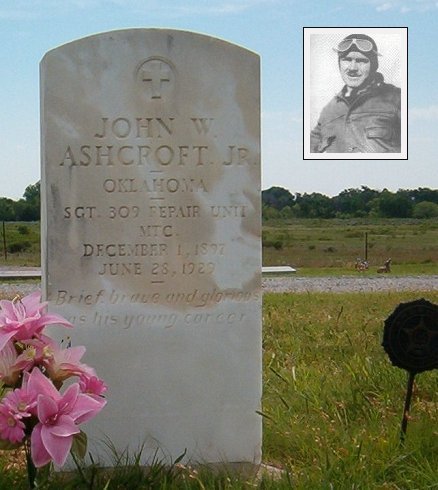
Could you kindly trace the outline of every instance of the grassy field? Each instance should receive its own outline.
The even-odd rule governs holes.
[[[392,312],[397,304],[419,298],[416,293],[321,294],[298,294],[266,295],[264,310],[264,456],[267,461],[289,469],[294,488],[305,489],[322,488],[347,489],[415,489],[438,488],[438,370],[418,374],[405,446],[401,446],[399,440],[400,426],[407,381],[406,372],[392,366],[381,345],[384,319]],[[424,296],[436,304],[438,296],[436,292]]]
[[[434,303],[438,303],[438,292],[426,293],[360,293],[338,294],[321,293],[291,294],[268,294],[264,295],[263,326],[264,389],[262,410],[264,425],[263,462],[285,470],[279,480],[267,477],[260,481],[226,474],[217,475],[180,467],[173,472],[156,464],[148,476],[143,475],[138,467],[120,467],[112,477],[94,470],[94,484],[90,483],[91,473],[87,473],[88,485],[78,473],[71,483],[62,483],[55,477],[40,488],[55,489],[150,489],[252,489],[372,489],[409,490],[438,488],[438,370],[426,372],[417,376],[406,441],[400,445],[399,434],[407,381],[406,372],[392,366],[381,345],[384,320],[399,303],[423,297]],[[25,471],[5,453],[0,458],[0,489],[26,489]]]
[[[302,220],[304,219],[266,225],[263,228],[263,265],[290,265],[298,269],[301,275],[357,274],[354,265],[357,257],[365,258],[365,234],[368,234],[368,259],[370,266],[368,273],[376,273],[377,267],[382,265],[388,258],[392,258],[392,271],[396,274],[438,274],[438,219],[426,220],[367,220],[363,219],[347,220]]]
[[[324,275],[357,274],[354,265],[356,258],[365,256],[365,234],[368,233],[368,258],[371,268],[364,274],[375,274],[377,267],[382,265],[387,258],[392,258],[392,273],[401,275],[412,274],[438,274],[438,219],[420,220],[409,219],[387,220],[382,219],[368,220],[364,219],[338,220],[314,220],[303,219],[270,223],[263,226],[263,266],[290,265],[297,268],[300,275]],[[8,254],[7,261],[4,256],[3,233],[0,226],[0,266],[8,265],[23,266],[40,266],[39,223],[6,223],[6,234]]]
[[[0,225],[0,266],[40,266],[40,226],[39,222],[6,222],[4,228]]]

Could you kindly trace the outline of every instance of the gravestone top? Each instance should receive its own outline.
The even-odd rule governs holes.
[[[109,438],[120,451],[145,445],[144,458],[153,457],[158,448],[170,462],[186,451],[186,461],[259,463],[261,456],[261,419],[259,415],[261,392],[261,296],[260,107],[259,59],[256,54],[225,41],[194,33],[164,29],[132,29],[99,34],[75,41],[48,52],[41,62],[43,290],[52,310],[58,312],[76,324],[71,336],[72,345],[85,345],[93,365],[109,386],[107,408],[87,429],[93,439]]]

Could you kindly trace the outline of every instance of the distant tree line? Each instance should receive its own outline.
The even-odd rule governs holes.
[[[40,182],[36,183],[28,186],[25,190],[22,198],[16,201],[4,197],[0,198],[0,221],[40,221]]]
[[[318,193],[292,193],[286,189],[274,186],[262,192],[263,216],[264,220],[295,218],[341,218],[364,217],[403,218],[429,218],[438,217],[438,190],[426,188],[420,188],[413,190],[400,190],[393,192],[386,189],[379,191],[363,186],[359,189],[346,189],[336,196],[331,197]],[[7,198],[0,198],[0,221],[40,221],[40,181],[27,187],[24,192],[23,197],[17,201]]]
[[[297,193],[293,194],[282,187],[272,187],[262,192],[263,216],[264,220],[295,218],[342,218],[365,217],[400,218],[429,218],[438,217],[438,190],[426,188],[420,188],[413,190],[400,190],[393,192],[386,189],[379,191],[363,186],[359,189],[346,189],[336,196],[331,197],[318,193]]]

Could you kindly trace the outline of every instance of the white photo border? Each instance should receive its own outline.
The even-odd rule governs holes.
[[[408,155],[408,68],[408,27],[303,27],[303,160],[408,160]],[[314,34],[336,36],[339,40],[352,33],[362,33],[376,38],[378,49],[380,49],[378,35],[387,34],[399,37],[400,42],[399,49],[400,54],[399,67],[399,79],[397,83],[401,90],[401,151],[397,153],[316,153],[310,152],[310,133],[314,126],[314,117],[311,117],[311,59],[310,36]],[[333,61],[337,60],[333,47],[327,49],[327,57],[331,48]],[[337,91],[331,93],[332,98]],[[340,81],[339,72],[336,73]]]

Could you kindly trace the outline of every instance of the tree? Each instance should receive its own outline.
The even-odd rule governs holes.
[[[394,194],[386,189],[385,188],[377,199],[379,216],[383,217],[404,218],[410,217],[412,215],[413,203],[407,191],[403,191],[401,190]]]
[[[334,217],[334,211],[332,201],[329,197],[319,193],[313,193],[309,194],[297,195],[298,212],[300,217],[311,218],[330,218]]]
[[[40,182],[38,181],[37,183],[27,186],[24,192],[23,196],[26,202],[31,203],[40,203]]]
[[[287,206],[291,208],[294,204],[294,196],[287,190],[281,187],[272,187],[267,190],[262,191],[262,202],[265,204],[278,210],[280,210]]]
[[[15,203],[15,211],[16,219],[20,221],[36,221],[40,220],[40,182],[36,183],[28,186],[25,190],[23,196],[24,199],[20,199],[19,201]]]
[[[11,221],[15,220],[15,211],[14,206],[15,202],[11,199],[7,198],[0,198],[0,221]]]
[[[278,219],[280,216],[280,212],[276,209],[272,207],[265,204],[262,204],[262,220]]]
[[[365,186],[363,186],[359,189],[347,189],[343,191],[338,195],[333,198],[333,206],[336,214],[342,217],[359,217],[368,215],[371,209],[371,203],[380,193]]]
[[[417,219],[438,217],[438,204],[428,201],[423,201],[414,205],[412,216]]]
[[[423,201],[426,201],[438,204],[438,190],[435,190],[427,188],[418,188],[418,189],[407,191],[412,199],[413,199],[414,203],[419,203]]]

